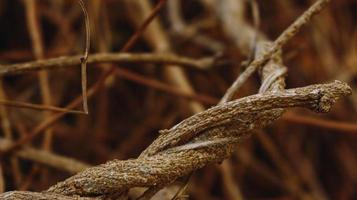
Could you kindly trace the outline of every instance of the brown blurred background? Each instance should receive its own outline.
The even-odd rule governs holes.
[[[245,22],[254,27],[252,12],[248,2],[243,0],[169,0],[158,15],[158,21],[151,25],[129,52],[134,53],[146,52],[171,53],[196,59],[218,56],[216,64],[209,68],[197,69],[142,62],[133,64],[125,63],[97,63],[88,65],[88,86],[95,84],[103,72],[112,66],[125,70],[112,77],[89,100],[89,115],[67,114],[47,128],[31,141],[31,146],[95,165],[111,159],[127,159],[137,157],[158,135],[158,131],[172,126],[201,109],[202,105],[206,108],[214,105],[242,70],[241,64],[249,55],[238,47],[237,42],[227,33],[222,21],[222,4],[242,5],[242,8],[232,8],[233,12],[241,12]],[[208,166],[194,174],[189,183],[187,192],[191,199],[263,199],[307,199],[357,199],[357,113],[357,99],[354,95],[337,102],[330,113],[322,115],[299,109],[288,110],[284,117],[267,128],[257,131],[240,145],[223,173],[214,165]],[[337,79],[347,82],[357,93],[357,0],[334,0],[283,48],[283,60],[288,69],[286,80],[287,88],[298,87],[316,83],[324,83]],[[83,13],[77,1],[61,0],[37,0],[32,6],[27,4],[27,0],[0,0],[0,66],[63,56],[82,55],[84,50],[85,32]],[[87,0],[85,3],[90,17],[91,43],[90,53],[118,52],[148,15],[158,1],[137,0]],[[64,107],[81,93],[80,65],[50,70],[26,72],[13,75],[3,74],[0,86],[0,99]],[[10,154],[0,159],[4,187],[2,192],[10,190],[23,190],[40,191],[71,175],[71,173]],[[261,20],[259,31],[273,40],[312,4],[314,0],[277,0],[267,1],[257,0]],[[30,109],[1,106],[1,138],[14,141],[31,132],[54,113]],[[244,85],[237,98],[256,93],[261,85],[257,73]],[[187,82],[196,95],[191,95],[190,89],[177,87],[181,72],[187,78]],[[31,14],[38,20],[34,30],[31,24]],[[238,24],[236,30],[241,30]]]

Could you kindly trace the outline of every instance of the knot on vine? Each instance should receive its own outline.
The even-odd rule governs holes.
[[[324,113],[329,112],[332,106],[340,97],[350,95],[352,94],[352,89],[345,83],[341,81],[336,80],[332,83],[328,84],[325,85],[327,86],[318,91],[321,95],[321,96],[316,106],[315,111],[318,112]]]

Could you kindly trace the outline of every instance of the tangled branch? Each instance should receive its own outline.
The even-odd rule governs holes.
[[[285,90],[284,76],[286,69],[281,62],[280,49],[299,29],[303,25],[310,19],[312,15],[318,12],[327,1],[320,0],[315,4],[285,32],[275,42],[259,41],[256,48],[255,57],[243,75],[239,77],[218,105],[189,117],[168,130],[160,131],[160,135],[137,159],[123,160],[113,160],[101,165],[89,168],[53,186],[41,193],[19,192],[9,192],[0,195],[4,199],[88,199],[106,199],[117,195],[134,187],[158,187],[167,185],[188,174],[209,164],[221,162],[232,154],[237,144],[253,130],[264,127],[272,123],[280,117],[286,108],[297,107],[303,107],[318,112],[326,113],[339,98],[351,94],[351,88],[345,83],[338,81],[326,84],[311,85],[306,87]],[[258,94],[230,101],[243,82],[256,70],[261,70],[262,84]]]

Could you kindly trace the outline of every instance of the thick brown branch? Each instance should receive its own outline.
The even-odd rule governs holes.
[[[44,200],[95,200],[99,199],[98,200],[101,198],[91,198],[75,196],[71,197],[57,194],[49,193],[28,192],[26,192],[28,191],[12,191],[1,194],[0,195],[0,199],[13,200],[37,200],[35,199]]]
[[[329,84],[314,85],[301,88],[287,90],[282,92],[271,92],[262,94],[258,94],[217,106],[195,115],[183,121],[169,130],[163,131],[159,139],[153,144],[137,159],[123,161],[115,160],[99,166],[88,169],[50,188],[47,192],[52,192],[67,195],[93,196],[98,195],[109,194],[138,186],[144,187],[167,184],[175,180],[179,177],[183,176],[208,164],[221,161],[229,156],[232,150],[231,148],[221,148],[225,143],[211,145],[193,149],[185,149],[177,151],[170,151],[171,148],[189,141],[202,140],[198,135],[215,137],[219,138],[238,137],[242,136],[247,132],[271,123],[278,117],[280,117],[280,113],[276,116],[272,115],[270,111],[278,108],[295,107],[306,107],[318,112],[327,112],[335,101],[342,96],[350,94],[352,90],[344,83],[336,81]],[[222,128],[229,131],[222,133]],[[264,115],[264,113],[269,113],[269,115]]]
[[[320,112],[328,112],[334,102],[340,97],[351,93],[351,89],[346,84],[339,81],[328,84],[322,84],[308,86],[306,87],[286,90],[282,92],[270,92],[250,96],[226,103],[209,109],[184,120],[169,130],[165,130],[161,132],[162,134],[153,144],[142,153],[146,155],[152,155],[166,148],[183,144],[190,140],[198,134],[208,129],[234,123],[238,123],[236,125],[238,129],[237,132],[244,133],[253,129],[264,126],[274,120],[273,116],[269,119],[261,121],[257,119],[261,116],[257,113],[267,112],[274,109],[292,107],[305,107]]]

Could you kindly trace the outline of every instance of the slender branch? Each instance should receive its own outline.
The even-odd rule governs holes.
[[[4,162],[0,161],[0,193],[3,193],[5,190],[5,180],[3,170],[3,166],[2,168],[3,164],[3,163]]]
[[[21,158],[34,161],[42,164],[50,166],[57,169],[66,171],[74,174],[84,170],[85,169],[89,167],[90,167],[90,165],[80,162],[74,159],[65,157],[60,155],[57,155],[51,152],[43,150],[41,150],[29,147],[25,147],[15,152],[15,155]],[[3,139],[0,138],[0,151],[13,143],[11,140]]]
[[[37,104],[28,103],[24,102],[20,102],[9,100],[0,100],[0,105],[5,106],[15,107],[20,108],[30,109],[39,110],[43,111],[43,110],[47,111],[62,112],[67,113],[82,114],[86,114],[82,111],[72,110],[66,108],[62,108],[53,106]]]
[[[197,59],[174,55],[175,54],[149,53],[135,53],[137,54],[129,53],[100,53],[98,54],[93,54],[89,55],[87,62],[88,64],[101,63],[115,62],[122,63],[143,63],[166,64],[176,64],[196,69],[206,69],[214,65],[216,59],[212,57]],[[79,55],[77,56],[69,56],[49,59],[30,62],[8,65],[0,65],[0,75],[17,74],[45,69],[46,70],[50,70],[68,67],[73,67],[77,65],[81,64],[80,58],[83,57]]]
[[[272,56],[274,54],[282,48],[290,39],[296,35],[303,25],[310,21],[313,16],[319,13],[330,0],[319,0],[306,11],[277,38],[273,43],[269,50],[264,53],[254,60],[232,85],[227,91],[227,92],[224,96],[221,101],[224,102],[228,99],[232,99],[234,94],[246,81],[256,70],[267,62]]]
[[[87,114],[89,113],[88,106],[87,87],[87,64],[88,56],[90,48],[90,31],[89,16],[86,8],[83,1],[82,0],[78,0],[79,4],[83,12],[85,20],[85,29],[86,35],[84,55],[80,58],[81,66],[81,81],[83,109],[85,114]]]
[[[208,105],[214,105],[217,101],[218,100],[214,98],[209,96],[198,94],[193,94],[181,89],[159,81],[154,79],[150,78],[119,68],[117,68],[115,72],[115,74],[119,77],[147,86],[173,95],[185,98],[191,100],[195,100],[199,102],[201,102]]]
[[[354,136],[357,132],[357,124],[353,123],[349,123],[340,121],[337,121],[325,119],[321,119],[314,117],[303,115],[296,114],[292,113],[288,113],[282,117],[282,120],[289,122],[297,123],[307,125],[319,127],[327,129],[329,129],[350,133],[354,133]]]
[[[133,47],[136,42],[147,28],[149,24],[153,21],[165,4],[167,0],[160,0],[159,3],[158,2],[153,10],[152,9],[149,15],[140,26],[137,31],[133,34],[133,36],[129,39],[121,50],[121,52],[124,52],[129,50]]]

